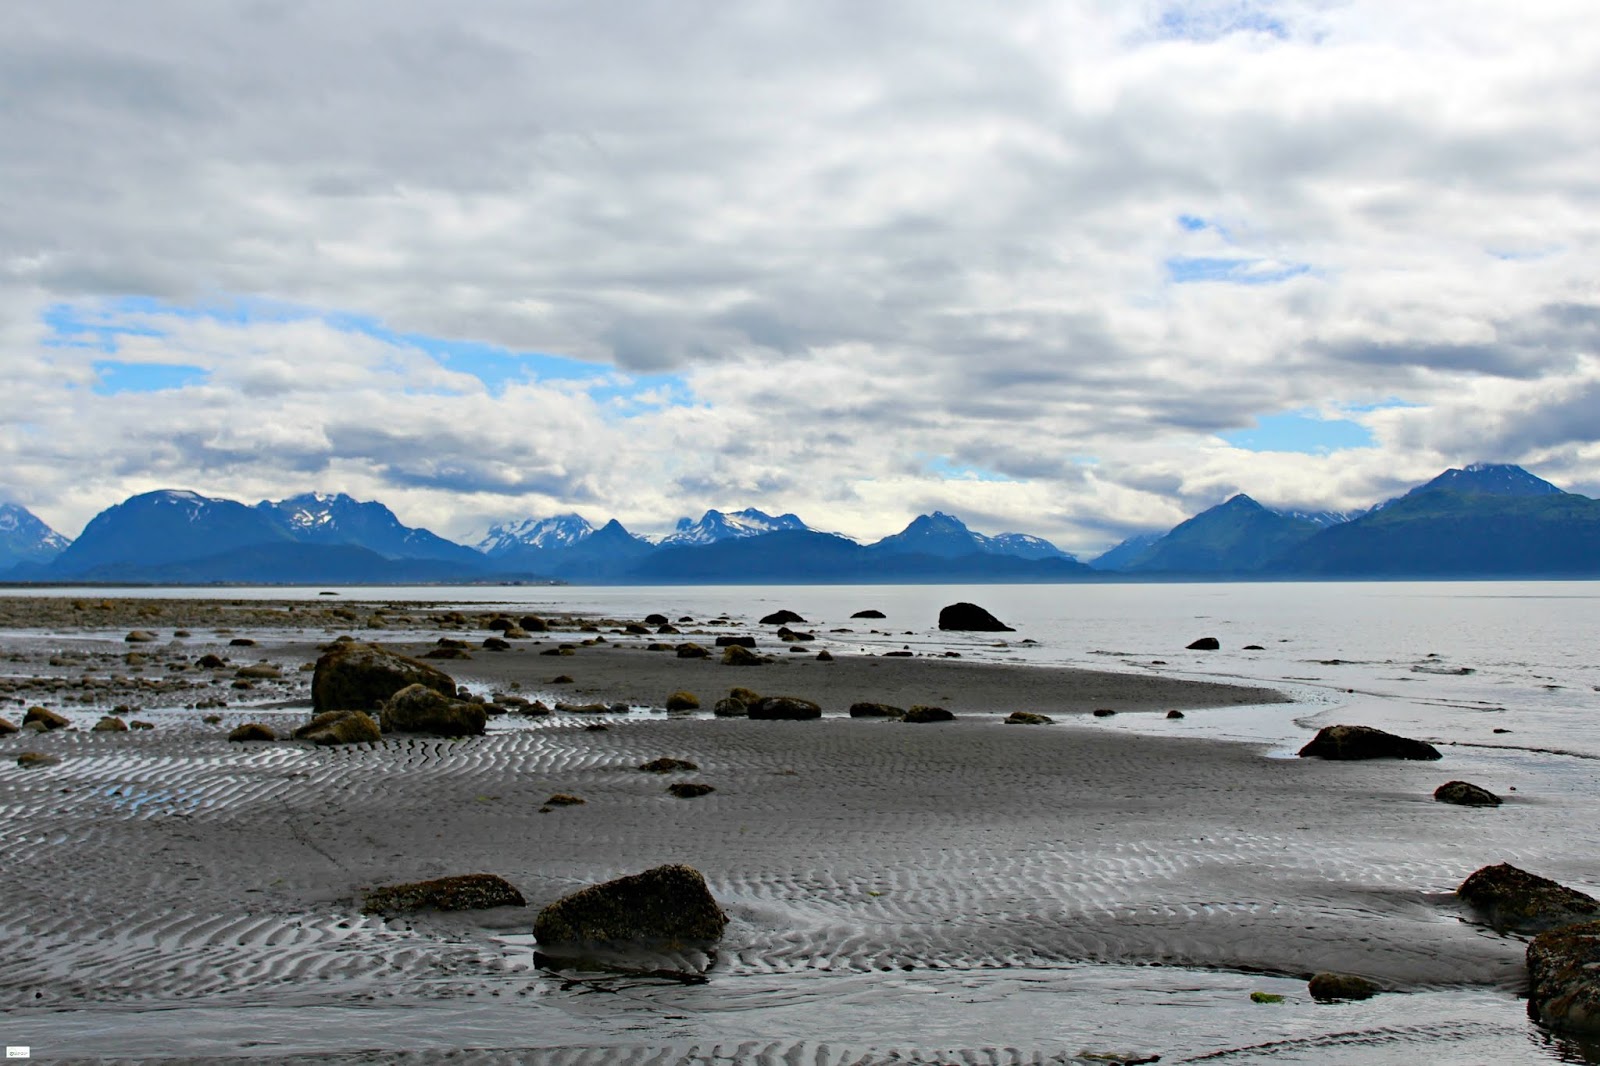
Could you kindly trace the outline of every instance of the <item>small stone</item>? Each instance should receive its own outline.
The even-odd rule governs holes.
[[[1094,717],[1102,718],[1114,716],[1117,712],[1113,709],[1109,708],[1097,708],[1092,711]]]
[[[1480,786],[1468,782],[1456,780],[1448,782],[1438,787],[1432,795],[1438,801],[1451,804],[1473,806],[1499,806],[1502,802],[1501,798]]]
[[[398,884],[376,888],[365,895],[362,907],[363,914],[393,914],[428,909],[447,911],[483,909],[505,906],[526,906],[526,900],[518,890],[501,876],[480,873],[442,878],[422,882]]]
[[[815,661],[826,662],[830,662],[834,661],[834,656],[826,649],[821,649],[815,657]]]
[[[103,716],[92,728],[92,732],[128,732],[128,726],[121,718],[114,716]]]
[[[58,765],[61,761],[60,757],[50,754],[33,751],[24,751],[17,756],[16,764],[19,768],[32,769]]]
[[[947,722],[955,719],[953,713],[942,707],[923,705],[912,705],[901,720],[906,723],[911,724]]]
[[[1329,972],[1323,972],[1313,976],[1308,983],[1308,989],[1313,999],[1319,1002],[1329,1002],[1363,1000],[1371,998],[1381,990],[1374,982],[1357,975]]]
[[[1172,709],[1166,712],[1166,719],[1182,719],[1186,717],[1182,710]]]
[[[258,742],[275,741],[279,738],[272,728],[262,723],[247,723],[239,726],[230,732],[227,739],[231,742]]]
[[[761,697],[748,705],[747,716],[753,720],[798,720],[821,718],[821,709],[819,705],[811,701],[796,697],[782,696]],[[730,647],[729,651],[742,650]]]
[[[124,641],[128,643],[147,643],[156,641],[158,638],[156,634],[152,632],[143,630],[135,630],[126,634]]]
[[[586,800],[576,795],[565,793],[554,793],[543,804],[548,807],[560,807],[586,804]]]
[[[229,646],[238,647],[251,647],[256,646],[257,642],[253,639],[245,637],[236,637],[229,640]]]
[[[1053,719],[1048,716],[1032,712],[1020,711],[1013,711],[1005,720],[1005,724],[1042,725],[1053,724]]]
[[[662,773],[692,771],[698,770],[698,766],[691,761],[669,757],[661,757],[642,764],[637,768],[642,771],[654,773]]]
[[[667,791],[672,795],[680,799],[694,798],[708,794],[716,790],[709,784],[690,782],[676,782],[667,786]]]

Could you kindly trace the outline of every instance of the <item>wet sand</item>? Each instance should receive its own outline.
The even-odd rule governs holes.
[[[1185,736],[1205,708],[1281,700],[1265,690],[1144,676],[841,654],[831,663],[772,647],[772,665],[742,669],[642,649],[653,637],[574,631],[438,664],[475,690],[658,707],[674,689],[693,690],[706,706],[733,685],[814,699],[835,715],[857,700],[945,705],[958,720],[928,725],[836,717],[801,723],[627,715],[495,719],[487,737],[450,741],[409,736],[345,748],[227,743],[225,728],[248,718],[286,727],[305,719],[306,664],[344,617],[318,617],[303,632],[285,624],[284,611],[254,605],[222,626],[212,608],[173,607],[143,618],[193,630],[175,646],[167,630],[146,669],[230,647],[218,627],[259,641],[232,654],[281,664],[284,680],[233,690],[228,669],[185,696],[227,692],[220,725],[183,706],[145,708],[157,729],[124,735],[86,732],[106,706],[50,704],[74,718],[74,731],[0,738],[3,1025],[9,1042],[32,1042],[36,1056],[213,1058],[312,1047],[375,1062],[427,1038],[394,1020],[396,1009],[430,1010],[447,1048],[557,1049],[510,1059],[604,1061],[695,1062],[726,1037],[719,1062],[806,1061],[1074,1061],[1043,989],[1086,1011],[1131,1012],[1118,1037],[1174,1061],[1283,1036],[1275,1017],[1248,1033],[1249,988],[1295,991],[1314,970],[1351,970],[1418,997],[1410,1038],[1391,997],[1298,1021],[1298,1034],[1394,1031],[1401,1046],[1479,1039],[1458,1008],[1424,1023],[1430,997],[1464,995],[1493,1032],[1526,1043],[1516,1012],[1523,944],[1464,922],[1449,893],[1475,867],[1533,851],[1543,873],[1564,873],[1539,847],[1562,816],[1548,804],[1514,803],[1496,812],[1443,807],[1430,795],[1461,763],[1342,763],[1270,758],[1261,748]],[[709,984],[693,990],[614,981],[602,1011],[576,986],[537,971],[527,935],[537,908],[580,886],[670,861],[698,867],[732,918]],[[529,908],[387,920],[359,914],[359,893],[378,884],[478,871],[500,873],[524,892]],[[125,653],[113,631],[127,621],[112,607],[108,624],[8,640],[13,679],[67,645],[95,667]],[[965,995],[968,1006],[931,1057],[872,1058],[928,998]],[[1174,706],[1196,712],[1165,736],[1105,730],[1088,711],[1159,712]],[[399,649],[422,650],[447,629],[419,611],[383,637]],[[1230,988],[1210,1037],[1182,1014],[1160,1017],[1176,992],[1203,1018],[1218,980]],[[233,1022],[184,1044],[170,1023],[208,1011]],[[636,767],[663,754],[695,761],[699,770],[662,777]],[[1115,967],[1186,967],[1117,987]],[[681,801],[664,790],[678,779],[714,785],[711,795]],[[1060,716],[1051,727],[1001,724],[1018,708]],[[18,769],[18,751],[43,750],[63,760],[46,770]],[[584,805],[540,812],[552,792],[581,795]],[[1263,1061],[1343,1061],[1324,1045],[1320,1058],[1268,1052]],[[555,657],[539,651],[600,636],[607,642]],[[514,1032],[472,1020],[515,1009]],[[1040,1048],[1008,1059],[981,1049]],[[830,1031],[857,1051],[814,1041]]]

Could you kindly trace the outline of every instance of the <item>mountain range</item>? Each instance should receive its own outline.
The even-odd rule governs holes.
[[[655,541],[633,534],[614,519],[597,528],[576,513],[496,524],[472,548],[403,524],[385,505],[340,494],[309,493],[250,505],[176,489],[139,494],[96,515],[75,541],[68,541],[19,505],[0,505],[0,577],[14,581],[113,583],[368,583],[562,581],[601,583],[963,582],[1052,582],[1115,577],[1184,578],[1600,576],[1600,501],[1567,492],[1513,465],[1480,464],[1453,470],[1366,511],[1305,513],[1271,509],[1240,493],[1163,533],[1138,533],[1086,564],[1044,539],[1020,533],[980,534],[943,511],[918,516],[901,531],[869,545],[811,528],[794,514],[770,515],[754,508],[680,519],[672,533]]]

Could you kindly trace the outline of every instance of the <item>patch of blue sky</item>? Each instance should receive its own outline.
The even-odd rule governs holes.
[[[1201,42],[1211,42],[1238,33],[1264,35],[1283,39],[1288,37],[1288,26],[1282,19],[1273,14],[1266,5],[1239,1],[1218,3],[1213,0],[1209,2],[1172,3],[1162,8],[1156,19],[1155,34],[1160,38]]]
[[[1016,479],[982,467],[956,462],[950,457],[941,455],[927,458],[924,462],[924,468],[930,473],[946,479],[999,483],[1015,483]]]
[[[1369,413],[1381,410],[1396,409],[1420,408],[1424,405],[1414,403],[1391,396],[1381,400],[1359,404],[1341,404],[1338,409],[1344,414],[1358,414]]]
[[[111,360],[99,360],[92,364],[98,378],[91,390],[99,395],[110,396],[127,393],[148,393],[174,390],[205,383],[209,375],[203,367],[182,364],[136,363]]]
[[[48,347],[90,349],[110,354],[119,350],[122,338],[127,336],[158,337],[165,336],[164,332],[148,325],[119,322],[99,308],[90,310],[68,303],[58,303],[47,307],[40,317],[51,333],[43,343]]]
[[[1178,216],[1177,221],[1180,227],[1189,232],[1198,232],[1209,228],[1211,224],[1208,220],[1199,216],[1185,213]]]
[[[1166,259],[1165,264],[1169,281],[1175,284],[1216,283],[1247,285],[1266,285],[1280,283],[1311,272],[1309,264],[1278,264],[1264,259],[1225,257],[1193,257],[1179,256]]]
[[[1347,419],[1325,419],[1308,409],[1256,417],[1254,427],[1218,434],[1222,439],[1234,447],[1254,452],[1290,452],[1308,454],[1326,454],[1341,450],[1376,446],[1376,440],[1365,426]]]

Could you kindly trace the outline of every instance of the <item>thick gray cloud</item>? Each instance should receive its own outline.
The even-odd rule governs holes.
[[[1600,28],[1578,2],[1082,3],[603,2],[353,3],[63,0],[8,11],[0,43],[0,351],[9,383],[0,446],[13,493],[68,530],[129,492],[169,483],[257,497],[321,486],[383,497],[409,518],[460,535],[488,519],[574,508],[644,526],[716,505],[793,508],[816,525],[877,536],[932,505],[1092,549],[1112,531],[1170,523],[1237,490],[1289,506],[1357,506],[1450,464],[1501,457],[1593,487],[1600,446],[1584,408],[1596,386],[1600,210]],[[1265,416],[1302,409],[1349,415],[1373,431],[1374,447],[1336,453],[1246,452],[1219,439]],[[407,334],[560,356],[594,367],[595,380],[486,386]],[[205,380],[181,389],[103,395],[95,360],[202,366]],[[97,348],[63,344],[49,317],[57,307],[146,327]],[[675,395],[657,403],[600,380],[610,373],[672,376]],[[238,299],[284,303],[294,316],[194,314]],[[336,329],[320,316],[357,315],[383,330]]]

